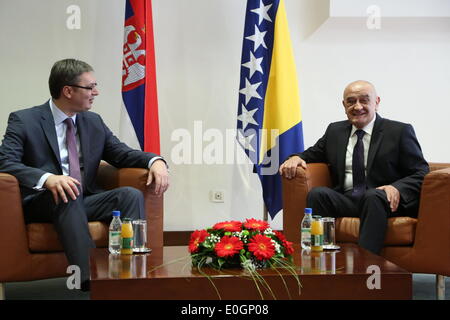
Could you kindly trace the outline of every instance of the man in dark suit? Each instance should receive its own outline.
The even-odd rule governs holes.
[[[95,247],[88,229],[88,221],[99,220],[110,221],[112,217],[111,210],[120,210],[123,216],[134,219],[145,218],[143,195],[141,191],[128,187],[105,191],[96,186],[95,181],[100,160],[104,160],[117,167],[132,167],[149,168],[147,186],[154,181],[156,186],[155,192],[160,195],[168,189],[168,170],[164,160],[155,154],[134,150],[119,141],[106,126],[99,115],[89,111],[95,98],[99,94],[92,67],[84,62],[73,59],[66,59],[54,63],[49,78],[49,85],[52,98],[45,104],[11,113],[3,142],[0,148],[0,172],[10,173],[18,179],[22,196],[25,219],[26,223],[37,222],[53,222],[70,264],[80,266],[82,289],[89,289],[89,248]]]
[[[316,144],[303,152],[289,157],[280,167],[280,173],[289,179],[295,177],[296,168],[300,166],[306,169],[307,163],[320,162],[329,164],[333,187],[329,188],[323,187],[313,188],[307,196],[307,205],[316,213],[323,216],[340,217],[349,216],[360,217],[359,245],[375,253],[379,254],[383,246],[387,224],[387,218],[393,216],[417,216],[420,190],[424,176],[429,172],[429,167],[423,157],[421,149],[411,125],[382,118],[377,113],[380,101],[372,84],[366,81],[356,81],[349,84],[344,91],[343,104],[348,120],[333,123],[329,125],[323,137],[318,140]]]

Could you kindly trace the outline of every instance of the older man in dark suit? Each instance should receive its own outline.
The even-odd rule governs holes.
[[[360,230],[359,245],[377,254],[382,250],[387,224],[387,218],[394,215],[417,216],[420,190],[424,176],[429,172],[429,167],[423,157],[421,149],[411,125],[382,118],[377,113],[380,100],[373,85],[366,81],[356,81],[349,84],[344,91],[343,103],[348,120],[330,124],[322,138],[313,146],[302,153],[290,156],[280,167],[280,173],[289,179],[295,176],[297,165],[306,169],[307,163],[322,162],[329,164],[333,188],[320,187],[312,189],[307,198],[307,205],[320,215],[333,217],[352,216],[360,218]]]
[[[96,186],[95,181],[100,160],[104,160],[117,167],[134,167],[149,168],[147,186],[155,180],[157,194],[162,194],[168,187],[168,171],[164,160],[155,154],[134,150],[119,141],[106,126],[99,115],[89,111],[95,98],[99,93],[92,67],[86,63],[75,59],[66,59],[54,63],[49,78],[49,85],[52,98],[42,105],[11,113],[3,142],[0,148],[0,171],[12,174],[19,180],[26,222],[53,222],[70,264],[77,265],[81,268],[82,289],[89,289],[89,248],[95,246],[89,234],[88,221],[97,220],[110,221],[112,210],[122,210],[122,216],[135,219],[144,218],[144,208],[143,195],[139,190],[127,187],[104,192]]]

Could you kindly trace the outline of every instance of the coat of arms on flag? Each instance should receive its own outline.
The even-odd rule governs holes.
[[[121,122],[121,138],[128,143],[135,145],[139,145],[142,150],[153,152],[159,154],[160,150],[159,141],[159,126],[156,81],[155,58],[153,36],[151,0],[126,0],[124,32],[122,74],[122,97],[126,112],[124,115],[125,119]]]
[[[145,47],[143,43],[141,35],[144,31],[135,28],[134,24],[138,25],[137,20],[136,22],[133,15],[129,20],[125,21],[124,47],[123,48],[123,63],[122,78],[123,90],[126,91],[130,90],[144,83],[145,83]]]

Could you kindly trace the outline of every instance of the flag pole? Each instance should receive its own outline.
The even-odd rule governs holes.
[[[263,204],[263,220],[267,222],[268,222],[268,212],[267,208],[265,204]]]

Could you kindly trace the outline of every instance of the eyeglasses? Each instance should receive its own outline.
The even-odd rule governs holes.
[[[92,90],[91,91],[95,89],[96,89],[97,85],[97,83],[94,83],[93,85],[89,87],[76,85],[72,84],[68,84],[68,86],[80,88],[88,90]]]

